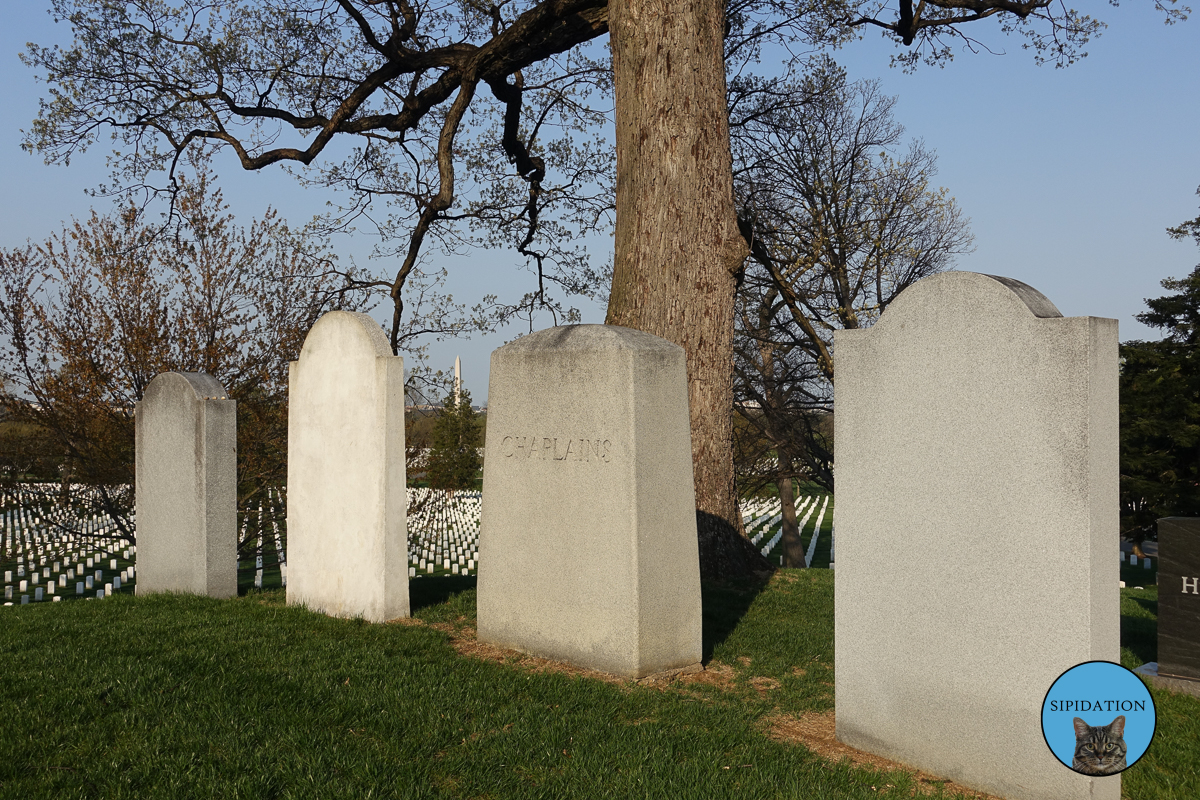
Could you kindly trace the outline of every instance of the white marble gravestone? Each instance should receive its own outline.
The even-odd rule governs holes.
[[[406,527],[403,359],[394,355],[380,326],[365,314],[333,310],[320,318],[307,336],[299,357],[290,367],[289,402],[287,603],[300,604],[330,615],[380,621],[409,616]]]
[[[1079,776],[1058,762],[1043,740],[1039,713],[1047,690],[1062,671],[1088,660],[1119,661],[1118,522],[1117,322],[1095,317],[1064,318],[1041,293],[1012,279],[949,271],[923,279],[901,293],[872,328],[836,332],[837,581],[835,587],[836,729],[845,743],[1013,800],[1117,800],[1121,778]]]
[[[154,377],[136,407],[136,485],[138,561],[141,572],[136,593],[183,592],[219,598],[236,597],[237,539],[236,500],[236,404],[217,380],[208,374],[169,372]]]
[[[550,328],[524,337],[492,353],[478,572],[478,639],[486,642],[623,676],[636,677],[695,665],[701,660],[701,600],[685,360],[682,348],[656,336],[617,326],[583,325]]]

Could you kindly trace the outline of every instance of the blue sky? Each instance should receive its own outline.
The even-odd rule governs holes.
[[[1132,318],[1144,309],[1144,298],[1162,295],[1161,279],[1186,275],[1200,260],[1200,248],[1167,238],[1165,229],[1200,213],[1200,18],[1166,27],[1147,0],[1128,0],[1118,8],[1094,1],[1087,6],[1110,27],[1087,47],[1089,56],[1069,68],[1037,67],[1015,38],[1002,36],[991,22],[976,23],[973,32],[998,54],[960,52],[945,69],[923,67],[911,76],[887,66],[894,47],[871,32],[835,55],[854,78],[880,78],[884,92],[899,97],[895,118],[939,155],[938,184],[948,187],[972,222],[977,250],[958,261],[957,268],[1017,278],[1044,292],[1066,316],[1092,315],[1119,319],[1121,340],[1159,337]],[[64,166],[49,167],[19,149],[21,133],[36,115],[37,99],[46,89],[16,57],[27,42],[66,43],[69,29],[51,24],[40,0],[9,3],[0,37],[0,97],[7,112],[0,127],[0,160],[5,190],[0,196],[0,248],[45,238],[71,216],[85,216],[93,201],[83,193],[107,178],[102,146]],[[245,174],[227,157],[216,163],[226,195],[239,217],[260,213],[270,203],[296,224],[323,210],[327,196],[303,191],[280,169]],[[483,293],[532,284],[511,253],[489,252],[450,262],[455,299],[473,301]],[[433,345],[433,365],[450,370],[456,354],[462,355],[466,385],[478,403],[485,399],[489,352],[521,331],[510,329],[493,336]],[[339,241],[338,251],[364,261],[372,243],[364,236]],[[587,304],[585,322],[602,322],[603,309]]]

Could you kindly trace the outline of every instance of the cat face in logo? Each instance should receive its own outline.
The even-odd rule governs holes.
[[[1072,768],[1077,772],[1088,775],[1111,775],[1126,769],[1126,745],[1123,738],[1125,716],[1117,716],[1108,726],[1089,726],[1082,718],[1074,717],[1074,727],[1076,735],[1076,744]]]

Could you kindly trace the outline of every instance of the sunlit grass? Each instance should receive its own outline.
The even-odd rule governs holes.
[[[474,627],[475,597],[472,578],[431,578],[411,583],[415,624],[373,624],[326,617],[284,605],[283,591],[257,592],[229,601],[166,595],[0,609],[0,797],[227,798],[397,797],[546,798],[865,798],[913,796],[915,782],[904,772],[883,773],[824,761],[800,745],[770,739],[765,722],[778,714],[828,713],[833,707],[833,572],[786,570],[767,582],[750,580],[705,586],[705,659],[717,681],[644,686],[628,681],[605,681],[458,654],[453,644]],[[1125,776],[1126,795],[1133,798],[1200,797],[1195,770],[1200,761],[1200,701],[1156,693],[1161,727],[1149,754]],[[1151,609],[1125,592],[1125,659],[1132,662],[1146,654],[1145,631],[1127,624]]]

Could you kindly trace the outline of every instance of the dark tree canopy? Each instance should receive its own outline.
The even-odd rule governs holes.
[[[1200,516],[1200,352],[1200,264],[1186,278],[1162,280],[1162,287],[1174,293],[1145,301],[1149,310],[1136,317],[1142,324],[1165,331],[1162,341],[1131,341],[1121,344],[1120,411],[1121,507],[1123,532],[1138,542],[1154,533],[1156,520],[1166,516]],[[1193,238],[1200,246],[1200,217],[1167,230],[1174,239]]]

